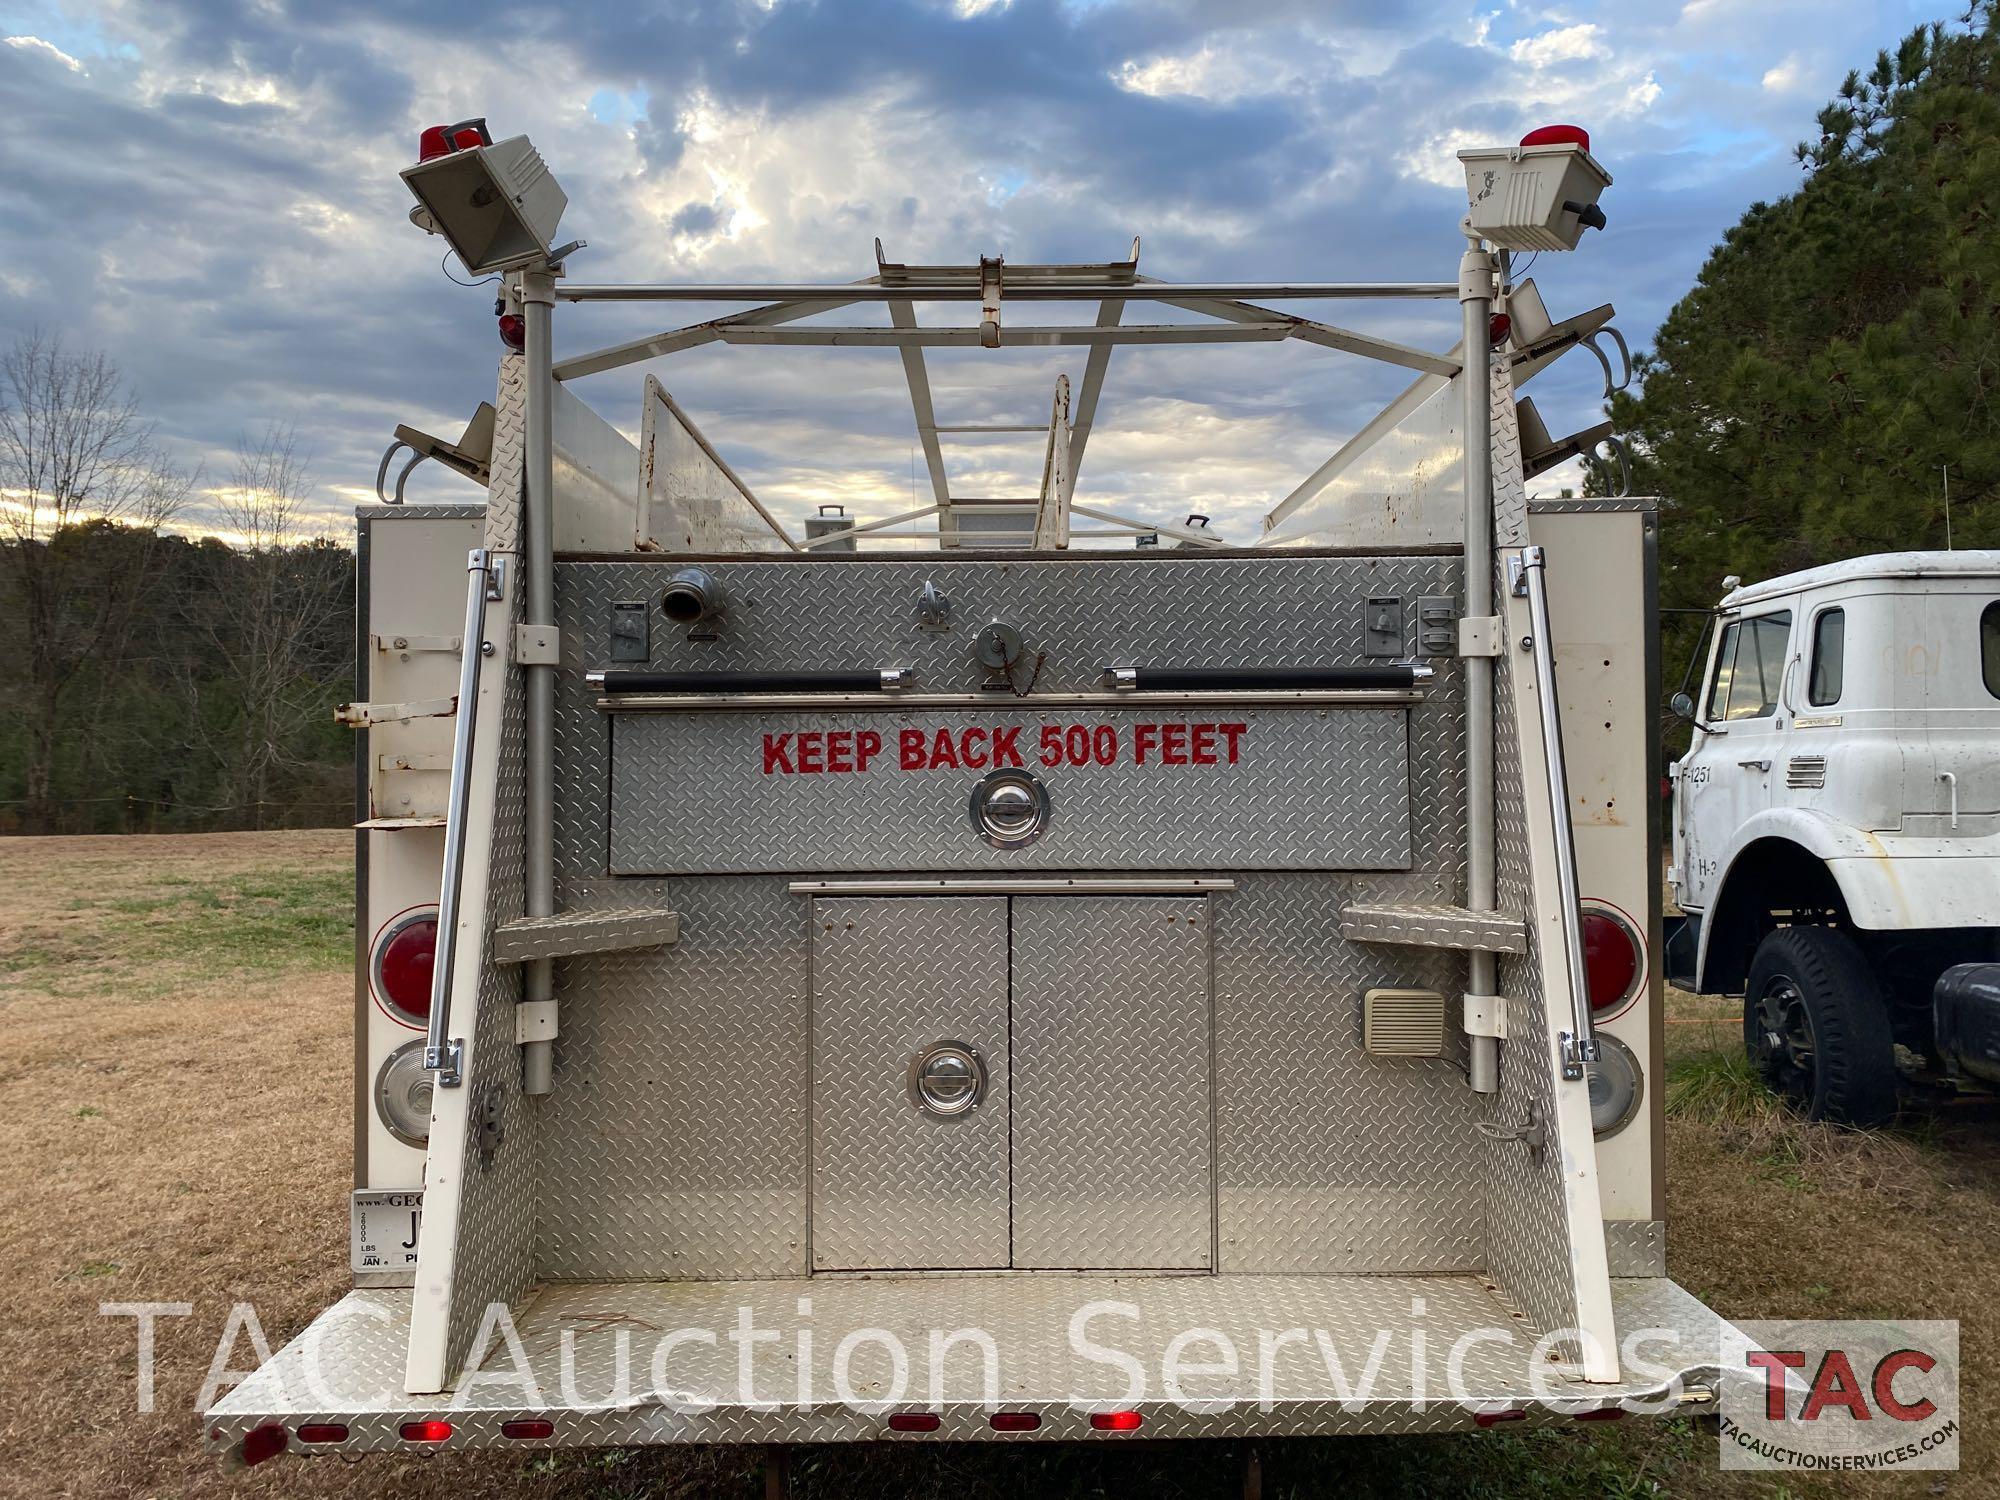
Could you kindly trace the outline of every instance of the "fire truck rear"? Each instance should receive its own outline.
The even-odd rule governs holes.
[[[1653,506],[1640,498],[1533,501],[1527,482],[1604,436],[1552,438],[1520,387],[1580,344],[1600,356],[1610,308],[1556,321],[1509,254],[1574,249],[1610,179],[1570,126],[1470,152],[1455,279],[1401,283],[1180,283],[1141,276],[1137,257],[1091,265],[877,263],[852,284],[581,285],[553,237],[564,195],[531,145],[468,122],[427,133],[412,217],[505,287],[496,399],[457,440],[400,428],[397,443],[484,488],[470,504],[401,504],[407,466],[359,516],[359,832],[353,1290],[206,1415],[209,1444],[238,1456],[678,1442],[1061,1440],[1454,1430],[1702,1409],[1714,1399],[1723,1323],[1664,1275]],[[1170,527],[1075,498],[1102,382],[1115,347],[1289,340],[1401,367],[1412,383],[1238,545],[1199,520]],[[932,480],[930,503],[868,522],[829,512],[797,534],[759,501],[654,377],[624,431],[576,396],[573,382],[715,343],[898,350]],[[1074,348],[1082,371],[1022,433],[1043,452],[1039,492],[1000,502],[952,495],[925,351]],[[1460,304],[1462,340],[1437,353],[1282,309],[1388,298]],[[683,301],[742,310],[558,358],[556,308]]]

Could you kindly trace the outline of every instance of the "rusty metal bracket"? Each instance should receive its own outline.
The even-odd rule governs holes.
[[[458,698],[454,695],[449,697],[394,703],[349,702],[338,705],[334,712],[335,722],[341,726],[358,729],[377,724],[407,722],[416,718],[451,717],[457,712]]]

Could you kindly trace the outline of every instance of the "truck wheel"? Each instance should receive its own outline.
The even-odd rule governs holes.
[[[1744,1002],[1744,1039],[1750,1059],[1770,1087],[1811,1120],[1875,1127],[1895,1113],[1897,1075],[1886,994],[1856,941],[1834,928],[1802,926],[1776,929],[1760,942],[1751,964]]]

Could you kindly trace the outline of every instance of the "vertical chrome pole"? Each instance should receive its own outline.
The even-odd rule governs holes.
[[[424,1068],[434,1074],[436,1087],[455,1088],[462,1083],[462,1041],[449,1037],[449,1007],[457,946],[461,887],[469,800],[477,686],[484,634],[484,618],[491,582],[489,554],[482,548],[469,551],[464,629],[461,641],[461,669],[454,718],[454,735],[434,965],[426,1037]]]
[[[552,315],[555,275],[547,268],[522,273],[521,294],[525,336],[526,388],[525,500],[523,553],[524,623],[531,627],[554,625],[553,438]],[[554,914],[553,798],[554,664],[538,663],[526,665],[525,916],[535,918]],[[552,1089],[552,1040],[530,1040],[523,1046],[523,1089],[528,1095],[545,1094]],[[539,958],[525,966],[522,999],[529,1002],[553,1000],[552,960]]]
[[[1494,562],[1491,461],[1491,319],[1495,268],[1492,254],[1475,238],[1462,257],[1459,280],[1462,313],[1465,479],[1463,543],[1464,616],[1482,621],[1494,615]],[[1466,906],[1474,912],[1490,912],[1496,908],[1494,662],[1490,655],[1463,656],[1466,688],[1465,764],[1466,768]],[[1498,1038],[1474,1034],[1469,1039],[1469,1085],[1475,1093],[1494,1093],[1499,1089]],[[1474,949],[1469,956],[1468,992],[1481,997],[1497,996],[1497,960],[1493,953]]]

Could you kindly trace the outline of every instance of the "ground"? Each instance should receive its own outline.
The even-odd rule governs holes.
[[[760,1494],[754,1455],[733,1451],[280,1462],[232,1475],[202,1451],[193,1409],[234,1303],[251,1302],[273,1347],[344,1291],[351,1127],[350,835],[333,832],[0,841],[1,1146],[15,1167],[0,1178],[0,1259],[17,1277],[0,1330],[0,1493],[42,1496],[517,1496],[565,1500]],[[1775,1113],[1743,1073],[1730,1005],[1676,994],[1669,1005],[1669,1271],[1723,1314],[1741,1317],[1932,1317],[1962,1321],[1963,1471],[1832,1486],[1720,1474],[1713,1435],[1691,1422],[1632,1422],[1580,1432],[1281,1442],[1269,1448],[1266,1495],[1979,1495],[2000,1493],[2000,1441],[1983,1403],[2000,1385],[2000,1108],[1981,1100],[1915,1103],[1892,1130],[1866,1135],[1798,1125]],[[1125,1448],[826,1448],[799,1456],[794,1485],[801,1496],[1235,1494],[1240,1457],[1229,1445],[1134,1444]],[[137,1413],[133,1319],[101,1315],[103,1303],[189,1302],[189,1316],[160,1320],[155,1412]]]

